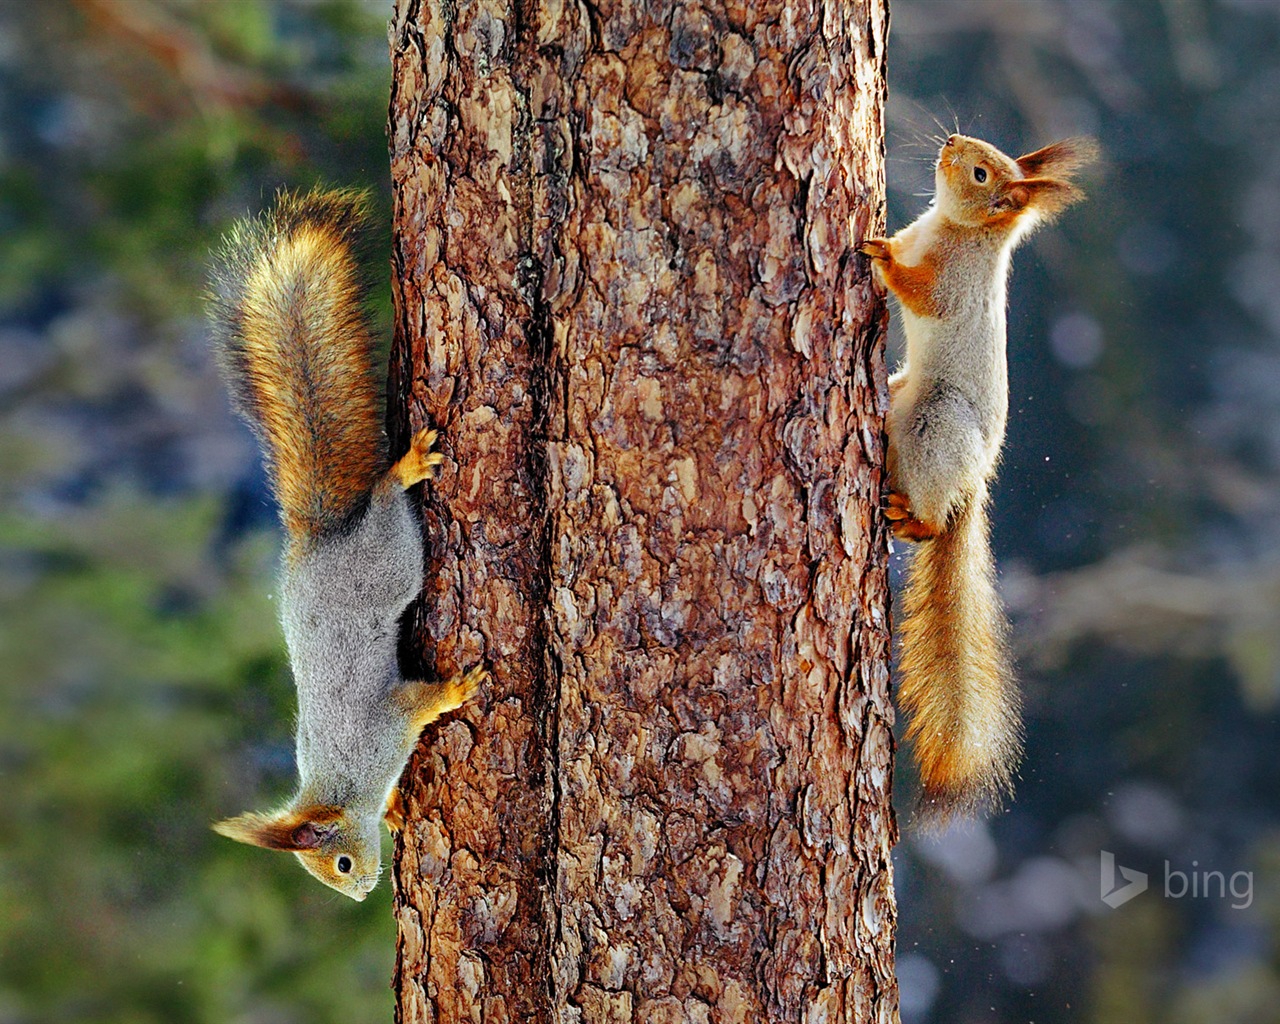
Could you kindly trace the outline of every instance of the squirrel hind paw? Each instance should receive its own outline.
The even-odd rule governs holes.
[[[907,517],[892,521],[891,526],[895,539],[917,543],[932,539],[938,536],[939,532],[923,521],[912,517]]]
[[[429,428],[425,428],[418,431],[411,440],[411,449],[415,452],[424,455],[430,452],[439,436],[439,431]]]
[[[886,496],[882,513],[889,522],[895,538],[913,542],[923,541],[937,536],[940,531],[914,516],[909,502],[905,495],[891,491]]]
[[[443,454],[431,450],[439,435],[438,431],[431,429],[424,429],[417,432],[412,439],[409,451],[394,464],[390,474],[398,481],[402,488],[407,489],[433,476],[435,469],[445,461]]]
[[[885,502],[882,508],[884,516],[891,521],[899,521],[911,518],[911,510],[909,501],[901,492],[889,491],[885,496]]]

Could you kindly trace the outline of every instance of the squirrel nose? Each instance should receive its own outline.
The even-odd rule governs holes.
[[[954,144],[956,140],[957,136],[953,134],[948,137],[945,144],[946,146],[950,146]]]

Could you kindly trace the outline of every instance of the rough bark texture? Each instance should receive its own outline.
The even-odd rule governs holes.
[[[414,621],[428,671],[447,673],[484,659],[495,675],[479,701],[429,732],[405,780],[411,822],[397,846],[398,993],[401,1022],[677,1022],[890,1021],[896,1018],[887,601],[886,534],[878,515],[885,391],[880,339],[884,313],[852,244],[882,226],[882,69],[887,18],[881,0],[757,3],[400,0],[390,29],[394,71],[390,132],[396,205],[397,340],[391,382],[395,441],[425,422],[442,426],[449,464],[425,497],[429,560],[426,598]]]

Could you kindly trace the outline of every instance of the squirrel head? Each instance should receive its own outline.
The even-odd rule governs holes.
[[[935,173],[936,201],[947,218],[961,224],[999,228],[1010,231],[1048,221],[1084,196],[1071,179],[1074,172],[1097,159],[1098,149],[1095,140],[1082,137],[1064,139],[1015,159],[982,140],[956,134],[949,137],[940,149]]]
[[[364,820],[339,807],[311,805],[286,809],[270,814],[248,813],[213,824],[213,830],[239,842],[264,848],[294,853],[307,871],[324,884],[357,901],[363,901],[376,884],[379,876],[381,847],[377,816]]]

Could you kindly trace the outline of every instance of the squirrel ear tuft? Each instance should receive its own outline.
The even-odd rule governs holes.
[[[1055,142],[1040,149],[1017,158],[1016,162],[1024,175],[1028,177],[1045,175],[1066,176],[1098,159],[1100,152],[1097,141],[1089,137],[1072,137]]]
[[[319,847],[330,830],[325,826],[342,813],[337,808],[313,807],[295,811],[286,810],[267,815],[251,812],[215,823],[212,827],[214,831],[238,842],[273,850],[290,851],[312,850]]]

